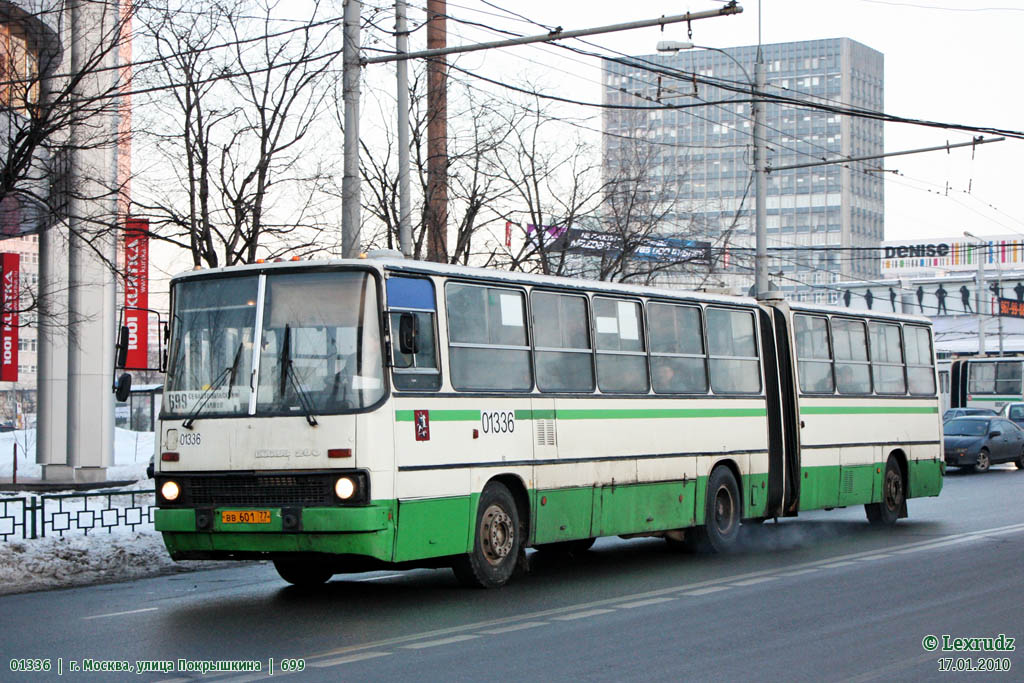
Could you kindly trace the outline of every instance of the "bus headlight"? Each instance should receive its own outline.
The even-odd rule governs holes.
[[[178,499],[181,493],[180,486],[175,481],[169,480],[162,484],[160,491],[162,497],[165,501],[172,502]]]
[[[356,492],[356,484],[353,479],[346,477],[340,477],[336,482],[334,487],[335,495],[342,500],[347,500],[353,497]]]

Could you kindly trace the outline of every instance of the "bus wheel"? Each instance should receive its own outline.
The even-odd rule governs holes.
[[[451,568],[460,582],[470,587],[493,588],[500,587],[508,581],[515,571],[521,548],[520,530],[518,512],[513,498],[507,487],[498,482],[491,482],[484,488],[479,501],[472,552],[456,559]]]
[[[741,505],[738,486],[731,471],[725,467],[719,467],[713,470],[708,480],[705,508],[705,525],[687,530],[684,543],[699,552],[720,553],[730,551],[736,546],[741,520]]]
[[[905,493],[901,469],[894,456],[889,456],[886,465],[883,481],[883,501],[864,505],[867,518],[872,525],[883,526],[890,526],[896,523],[905,500]]]
[[[978,473],[983,473],[989,470],[991,463],[989,453],[986,449],[982,449],[979,454],[976,462],[973,467],[974,471]]]
[[[333,572],[323,565],[312,560],[297,559],[274,559],[274,566],[281,578],[287,582],[299,587],[312,587],[324,584],[333,576]]]

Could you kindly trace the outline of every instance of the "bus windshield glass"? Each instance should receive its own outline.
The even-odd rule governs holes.
[[[252,369],[256,338],[260,344],[258,385],[255,404],[257,416],[328,414],[366,408],[378,402],[384,394],[379,305],[375,280],[368,272],[272,272],[266,277],[261,330],[256,334],[259,283],[258,276],[180,281],[175,287],[171,358],[164,401],[164,417],[224,417],[250,415]]]
[[[379,306],[375,279],[367,272],[308,272],[273,274],[267,276],[261,343],[260,367],[256,409],[258,415],[300,415],[310,409],[319,414],[340,412],[365,408],[377,403],[384,395]]]
[[[223,416],[247,414],[250,394],[249,383],[257,305],[258,281],[256,276],[194,280],[177,283],[174,292],[173,341],[163,405],[165,414],[184,417],[200,409],[203,416],[218,415]]]

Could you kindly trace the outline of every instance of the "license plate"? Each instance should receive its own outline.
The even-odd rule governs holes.
[[[269,524],[271,521],[271,512],[268,510],[242,510],[238,511],[222,511],[222,523],[227,524]]]

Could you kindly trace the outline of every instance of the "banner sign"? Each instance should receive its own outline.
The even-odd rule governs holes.
[[[999,297],[998,300],[998,315],[1006,317],[1024,318],[1024,301],[1020,301],[1013,299]]]
[[[5,253],[0,256],[0,304],[2,311],[0,318],[0,365],[0,381],[18,382],[19,309],[20,305],[20,255],[16,253]]]
[[[125,323],[129,330],[126,369],[147,369],[148,364],[149,311],[143,310],[149,307],[148,296],[148,219],[127,219],[125,231]]]
[[[707,242],[652,236],[646,236],[633,248],[631,256],[636,259],[662,262],[693,263],[711,265],[711,243]],[[600,253],[616,255],[623,251],[621,235],[598,231],[573,228],[567,231],[563,249],[567,251],[581,253]]]
[[[938,271],[976,271],[980,258],[985,269],[996,270],[1000,267],[1009,269],[1024,267],[1024,239],[1019,235],[988,237],[983,243],[973,239],[939,239],[928,241],[883,241],[881,252],[881,268],[883,278],[891,278],[903,275],[916,275]]]
[[[620,254],[623,250],[623,240],[621,235],[604,231],[576,228],[567,228],[556,226],[544,226],[540,229],[533,225],[527,225],[527,235],[532,243],[537,244],[542,233],[543,244],[549,251],[562,251],[585,254],[604,254],[612,256]],[[638,240],[632,248],[631,258],[642,260],[675,263],[692,263],[706,265],[711,265],[711,243],[685,239],[653,236],[649,235]]]

